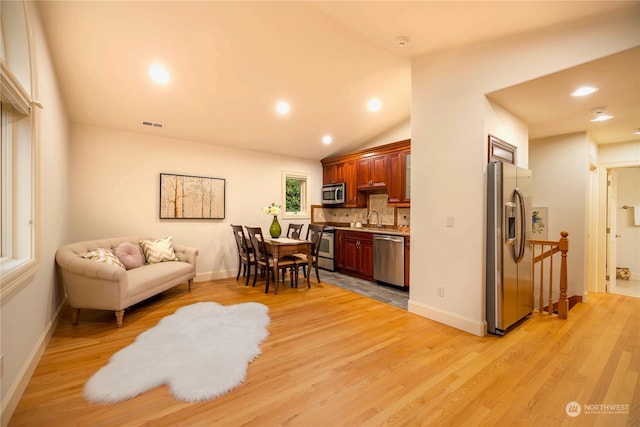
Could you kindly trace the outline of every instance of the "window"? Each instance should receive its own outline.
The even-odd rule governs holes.
[[[31,82],[25,14],[22,2],[11,2],[11,7],[1,9],[2,34],[3,38],[0,61],[0,203],[0,274],[3,278],[0,282],[0,299],[8,294],[34,275],[39,267],[37,256],[37,235],[35,214],[37,187],[36,149],[37,145],[37,117],[39,104],[33,101],[31,96],[25,88],[31,88]]]
[[[308,194],[309,182],[309,174],[301,172],[282,171],[282,219],[310,219],[310,202]]]

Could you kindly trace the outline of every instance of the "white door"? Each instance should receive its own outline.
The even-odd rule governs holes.
[[[616,284],[616,259],[617,219],[617,181],[615,171],[611,170],[608,170],[607,183],[608,181],[607,190],[607,270],[606,274],[607,280],[607,292],[611,293],[615,292]]]

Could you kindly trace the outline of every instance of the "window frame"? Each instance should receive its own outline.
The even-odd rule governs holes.
[[[282,208],[281,213],[282,219],[291,219],[295,220],[302,219],[310,219],[310,196],[309,192],[310,184],[310,174],[307,172],[301,172],[282,170],[281,204]],[[300,204],[300,211],[294,212],[287,212],[286,206],[287,196],[287,179],[294,179],[302,181],[304,183],[301,187]]]
[[[39,221],[37,215],[37,200],[39,176],[37,159],[39,135],[39,110],[42,106],[32,99],[20,82],[2,60],[0,60],[0,100],[3,104],[2,113],[2,159],[1,172],[3,181],[0,196],[2,226],[2,258],[0,258],[0,273],[2,277],[0,284],[0,300],[6,297],[34,276],[39,269]],[[26,190],[29,194],[25,197],[21,192]]]

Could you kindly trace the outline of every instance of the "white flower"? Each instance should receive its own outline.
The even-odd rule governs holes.
[[[266,214],[275,216],[279,214],[281,209],[280,205],[276,205],[273,201],[270,205],[263,208],[263,212]]]

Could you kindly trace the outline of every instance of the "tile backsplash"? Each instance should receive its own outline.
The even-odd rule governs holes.
[[[356,222],[367,223],[367,218],[371,211],[378,212],[381,224],[385,226],[391,226],[410,225],[410,208],[397,208],[387,205],[387,194],[370,194],[368,197],[368,208],[343,208],[313,207],[313,213],[312,217],[316,223],[342,223],[346,224]],[[376,221],[375,214],[371,218],[372,225]]]

